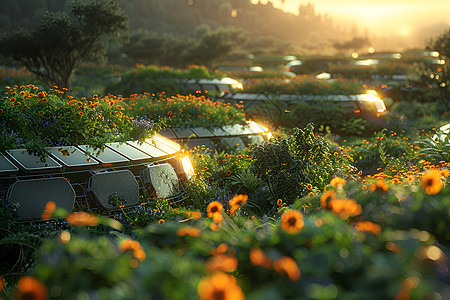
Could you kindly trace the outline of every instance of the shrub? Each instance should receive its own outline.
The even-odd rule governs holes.
[[[297,197],[302,197],[312,192],[313,193],[322,190],[326,184],[334,174],[345,172],[344,164],[349,163],[348,158],[341,156],[337,151],[333,151],[331,145],[322,137],[315,134],[313,124],[309,124],[303,129],[294,128],[292,135],[278,140],[272,140],[256,146],[252,149],[252,154],[253,160],[252,167],[254,171],[268,186],[271,192],[272,200],[275,204],[278,198],[288,203],[292,203]]]

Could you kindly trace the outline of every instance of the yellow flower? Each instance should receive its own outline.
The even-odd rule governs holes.
[[[291,234],[294,234],[299,232],[303,229],[304,225],[303,215],[300,212],[296,210],[287,210],[281,217],[281,228],[287,232]]]
[[[426,193],[430,195],[434,195],[438,194],[441,190],[443,186],[443,184],[441,178],[441,172],[437,170],[433,169],[424,173],[421,179],[421,185],[424,189]]]

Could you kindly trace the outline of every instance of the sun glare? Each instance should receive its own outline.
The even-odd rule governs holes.
[[[411,31],[409,27],[405,26],[402,26],[398,28],[397,33],[402,36],[406,36],[410,35]]]

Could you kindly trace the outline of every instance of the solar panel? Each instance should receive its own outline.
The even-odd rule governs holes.
[[[151,165],[147,166],[141,173],[141,175],[145,184],[151,184],[157,193],[158,197],[170,197],[175,195],[179,193],[178,178],[175,171],[172,166],[168,163],[162,163],[164,164]]]
[[[0,174],[10,174],[17,173],[19,170],[10,160],[1,154],[0,155]]]
[[[139,203],[139,186],[137,181],[132,172],[128,170],[121,170],[117,171],[101,172],[90,177],[88,181],[87,191],[92,193],[94,197],[103,208],[108,209],[117,209],[120,205],[129,206],[135,205]],[[113,198],[115,196],[118,202],[114,203]]]
[[[68,167],[74,167],[85,166],[98,165],[98,161],[97,161],[79,149],[73,146],[68,146],[64,147],[50,147],[46,148],[54,158],[55,158],[63,164]]]
[[[230,135],[230,134],[222,129],[223,128],[217,127],[215,127],[211,129],[214,135],[217,137],[227,136]]]
[[[253,133],[261,133],[268,132],[268,129],[257,123],[252,121],[249,121],[248,124]]]
[[[188,128],[173,128],[173,130],[175,134],[178,138],[184,139],[185,138],[189,138],[189,136],[194,135],[196,134],[190,129]]]
[[[45,209],[47,202],[51,201],[55,202],[56,206],[64,209],[70,212],[73,208],[75,201],[76,194],[72,187],[66,178],[60,177],[56,178],[45,178],[25,180],[20,180],[13,183],[9,188],[7,194],[7,199],[13,203],[18,203],[17,212],[22,219],[27,220],[36,220],[41,219],[41,216]]]
[[[164,157],[168,155],[168,153],[163,151],[155,146],[149,143],[144,142],[132,141],[128,141],[127,143],[132,146],[142,151],[153,158],[155,158]]]
[[[169,153],[170,154],[174,154],[180,151],[182,149],[181,148],[180,144],[176,143],[169,139],[163,137],[159,135],[155,135],[150,139],[146,140],[146,142],[157,147],[165,152]]]
[[[98,160],[103,164],[107,164],[122,163],[129,162],[129,160],[125,157],[121,155],[109,148],[104,148],[102,152],[97,155],[97,150],[87,145],[80,145],[79,148],[86,152],[87,152]]]
[[[159,134],[167,138],[176,138],[176,136],[170,128],[164,128],[159,131]]]
[[[27,171],[42,170],[52,170],[61,168],[62,166],[52,158],[48,156],[46,158],[46,163],[41,162],[41,157],[28,153],[26,149],[14,149],[12,150],[8,150],[7,153],[13,161],[19,165],[22,168]]]
[[[147,159],[151,159],[153,157],[139,150],[131,145],[124,143],[119,143],[115,142],[117,143],[109,143],[105,145],[110,148],[129,159],[133,161],[143,160]]]
[[[211,131],[206,128],[202,127],[195,127],[193,128],[190,129],[198,136],[196,137],[214,137],[214,135]]]
[[[237,124],[233,125],[230,125],[222,126],[223,130],[227,132],[231,135],[238,135],[251,134],[252,132],[249,128],[248,126],[244,126]]]

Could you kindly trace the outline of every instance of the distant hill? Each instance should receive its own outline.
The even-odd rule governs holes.
[[[347,35],[348,33],[334,25],[331,19],[324,15],[316,14],[314,6],[310,4],[298,7],[301,15],[297,16],[274,8],[270,2],[266,5],[259,4],[254,6],[249,0],[119,0],[122,7],[129,17],[131,30],[143,29],[160,33],[167,32],[180,35],[191,33],[199,24],[207,24],[212,28],[223,26],[243,29],[253,35],[270,37],[296,43],[302,48],[311,49],[330,46],[337,36]],[[0,5],[0,27],[7,32],[16,29],[20,26],[29,29],[38,26],[41,16],[47,11],[59,11],[70,8],[72,0],[1,0]]]

